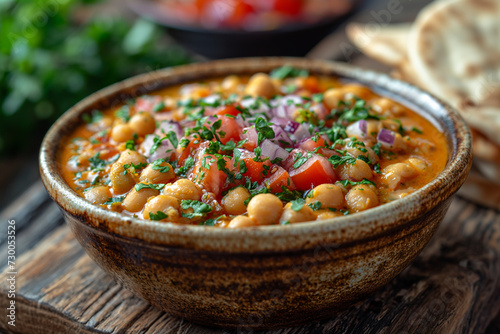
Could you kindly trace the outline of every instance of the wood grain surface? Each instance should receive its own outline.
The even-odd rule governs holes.
[[[500,212],[479,206],[457,197],[436,235],[413,264],[389,284],[374,295],[332,318],[304,326],[273,331],[268,333],[481,333],[500,334],[500,321],[494,317],[500,310]],[[116,283],[99,268],[83,251],[63,222],[57,205],[51,202],[40,183],[36,183],[19,199],[0,214],[1,220],[16,219],[18,254],[17,268],[18,274],[16,304],[18,316],[15,327],[7,326],[5,317],[0,317],[0,329],[5,332],[24,333],[228,333],[229,331],[204,327],[172,317],[142,301]],[[0,309],[7,308],[6,283],[2,282],[0,289]],[[0,242],[0,252],[6,254],[5,237]],[[8,270],[4,268],[2,278]]]

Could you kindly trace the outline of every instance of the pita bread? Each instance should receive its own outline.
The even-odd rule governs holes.
[[[383,26],[379,24],[359,24],[351,23],[346,28],[346,32],[351,41],[364,53],[377,60],[390,66],[394,66],[398,67],[402,62],[406,61],[407,55],[407,43],[411,28],[411,24],[407,23],[403,24],[396,24]]]
[[[425,82],[426,88],[461,111],[469,122],[482,131],[492,139],[500,144],[500,95],[496,95],[500,90],[500,72],[500,0],[443,0],[430,4],[419,14],[410,34],[408,48],[408,57],[421,82]]]

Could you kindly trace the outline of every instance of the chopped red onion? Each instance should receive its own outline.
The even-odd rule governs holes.
[[[271,161],[279,157],[282,161],[286,159],[289,155],[289,153],[284,149],[269,140],[264,140],[261,144],[260,146],[262,151],[262,155],[266,157],[269,157]]]
[[[247,108],[252,115],[259,113],[263,113],[267,114],[271,110],[269,106],[265,103],[254,98],[247,98],[243,100],[239,103],[245,108]]]
[[[148,163],[158,159],[165,159],[170,157],[174,151],[174,147],[169,140],[163,140],[156,150],[151,155],[151,148],[153,147],[155,138],[161,138],[163,137],[152,134],[146,136],[140,147],[140,152],[148,158]]]
[[[274,116],[271,120],[272,123],[279,126],[283,128],[289,123],[289,120],[285,118],[275,117]]]
[[[348,126],[346,130],[348,135],[351,137],[365,137],[367,134],[367,122],[364,120],[360,120]]]
[[[173,131],[176,135],[178,139],[182,137],[184,134],[184,132],[180,124],[174,121],[164,121],[162,122],[161,122],[158,128],[155,133],[162,137],[163,137],[171,131]]]
[[[280,127],[276,125],[271,125],[271,127],[275,135],[275,138],[271,140],[275,143],[282,145],[286,142],[286,143],[293,144],[292,140],[289,137],[285,131]]]
[[[390,147],[394,144],[395,136],[395,132],[382,128],[378,134],[377,139],[378,142],[381,143],[382,147]]]
[[[284,132],[285,131],[289,133],[294,134],[299,127],[300,125],[300,123],[293,121],[288,121],[288,122],[284,128]]]
[[[249,125],[249,123],[245,120],[243,118],[241,115],[242,114],[238,114],[235,119],[235,120],[240,127],[243,128],[248,127]]]
[[[301,123],[293,134],[293,138],[292,139],[296,142],[298,142],[302,140],[311,136],[311,132],[310,134],[309,129],[304,123]]]

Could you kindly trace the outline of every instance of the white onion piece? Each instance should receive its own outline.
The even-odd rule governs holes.
[[[272,123],[279,126],[283,128],[287,126],[287,125],[290,121],[288,119],[284,118],[277,117],[273,117],[271,120],[271,124]]]
[[[361,120],[349,125],[346,129],[346,133],[347,133],[349,137],[353,137],[362,138],[366,137],[367,133],[367,123],[365,120]]]
[[[243,119],[244,118],[240,115],[242,114],[238,114],[235,119],[235,120],[240,127],[243,128],[248,127],[249,125],[248,121]]]
[[[275,138],[271,140],[276,144],[283,145],[286,141],[286,143],[293,144],[292,140],[290,138],[284,130],[280,127],[276,125],[271,125],[271,127],[275,135]]]
[[[301,123],[293,134],[293,138],[292,138],[295,142],[299,142],[304,139],[312,136],[311,135],[311,134],[308,127],[302,123]]]
[[[162,122],[161,122],[158,128],[155,132],[159,136],[163,137],[171,131],[173,131],[176,135],[178,139],[181,138],[184,134],[184,132],[180,124],[174,121],[164,121]]]
[[[270,108],[267,104],[260,101],[258,101],[254,98],[247,98],[243,100],[239,103],[245,108],[247,108],[252,115],[259,113],[263,113],[267,114],[271,109]]]
[[[255,127],[247,127],[243,129],[241,137],[243,138],[241,139],[246,139],[249,141],[247,142],[252,142],[257,143],[258,141],[258,135],[256,130]]]
[[[212,95],[210,95],[204,98],[203,97],[203,102],[207,103],[208,104],[212,104],[212,105],[221,100],[221,99],[220,95],[214,94]]]
[[[262,155],[269,158],[271,161],[277,158],[280,158],[283,162],[289,155],[289,153],[278,145],[274,143],[269,140],[264,140],[261,144],[260,146],[262,151]]]
[[[395,139],[395,133],[392,131],[382,128],[379,132],[377,137],[377,141],[380,143],[382,147],[386,148],[390,148],[393,146]]]
[[[140,153],[141,153],[148,158],[148,163],[158,159],[165,159],[170,157],[174,151],[174,147],[168,139],[162,141],[162,142],[158,147],[155,152],[151,153],[151,149],[154,144],[154,138],[163,138],[153,134],[146,136],[143,142],[140,147]]]

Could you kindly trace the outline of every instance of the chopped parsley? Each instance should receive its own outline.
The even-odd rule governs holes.
[[[169,171],[170,169],[169,165],[162,166],[161,164],[166,162],[165,159],[158,159],[152,162],[152,169],[160,172],[161,173],[165,173]]]
[[[112,205],[116,203],[122,203],[125,197],[126,196],[122,196],[120,197],[108,198],[108,200],[102,204],[106,205]]]
[[[289,65],[285,65],[283,66],[275,69],[271,71],[270,76],[270,77],[282,80],[288,77],[292,78],[297,77],[305,77],[309,76],[309,72],[307,70],[301,69],[297,69]]]
[[[305,201],[303,198],[298,198],[290,202],[291,204],[291,209],[295,211],[299,211],[304,207]]]
[[[415,127],[411,127],[413,128],[411,130],[419,134],[423,134],[423,131]]]
[[[139,183],[134,186],[134,189],[138,192],[143,189],[152,189],[160,191],[161,190],[165,187],[165,184],[153,184]]]
[[[349,155],[340,156],[334,155],[333,155],[327,160],[334,166],[332,167],[336,168],[341,165],[345,164],[349,164],[354,165],[357,159]]]
[[[150,212],[149,211],[149,216],[151,220],[158,221],[162,220],[168,217],[168,215],[161,211],[157,211],[156,213]]]
[[[371,185],[376,186],[376,184],[374,182],[369,180],[365,178],[365,179],[361,180],[363,181],[356,182],[348,180],[344,180],[338,181],[345,187],[349,186],[348,185],[352,186],[359,185]]]
[[[125,148],[133,151],[136,151],[135,144],[134,140],[127,140],[125,144]]]
[[[183,212],[181,213],[182,217],[189,218],[197,218],[202,217],[209,213],[213,210],[212,207],[207,204],[200,201],[194,200],[182,200],[181,203],[181,208],[184,210],[192,209],[194,211],[191,213],[185,213]]]
[[[139,164],[129,163],[131,164],[127,164],[123,165],[124,171],[124,173],[122,174],[126,175],[128,171],[129,168],[133,168],[135,173],[137,170],[141,169],[147,166],[147,163],[137,163]]]

